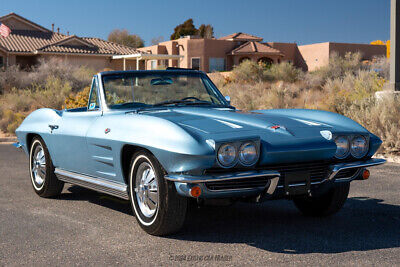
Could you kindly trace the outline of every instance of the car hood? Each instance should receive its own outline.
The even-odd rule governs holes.
[[[223,108],[189,107],[179,107],[156,110],[151,110],[141,113],[144,115],[155,116],[169,121],[183,128],[198,140],[212,139],[216,142],[228,142],[232,140],[244,140],[252,138],[259,138],[261,146],[261,154],[260,163],[289,162],[304,160],[316,160],[331,159],[336,151],[336,144],[330,139],[323,136],[320,131],[328,131],[332,133],[357,132],[369,133],[363,127],[346,117],[330,112],[310,110],[264,110],[248,112]]]
[[[335,126],[312,120],[308,120],[277,114],[265,114],[258,112],[247,112],[229,109],[201,108],[173,108],[169,109],[146,112],[146,115],[156,116],[173,122],[190,131],[197,131],[206,135],[245,133],[246,132],[257,131],[270,132],[274,134],[288,135],[302,137],[300,136],[320,135],[320,130],[331,129]]]

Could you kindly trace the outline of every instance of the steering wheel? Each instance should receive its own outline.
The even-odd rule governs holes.
[[[190,97],[186,97],[181,99],[182,101],[187,100],[191,100],[189,99],[194,100],[201,101],[201,100],[195,97],[191,96]]]

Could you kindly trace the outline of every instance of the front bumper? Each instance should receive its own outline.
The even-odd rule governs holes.
[[[201,197],[204,198],[242,197],[261,194],[272,197],[277,189],[283,189],[284,185],[278,185],[278,181],[282,175],[279,171],[271,170],[259,170],[255,171],[236,172],[212,175],[201,175],[197,176],[193,175],[175,174],[169,174],[165,176],[166,179],[174,182],[178,193],[184,196],[191,197],[190,190],[195,186],[200,186],[202,192]],[[368,160],[344,163],[337,163],[329,165],[329,170],[328,175],[324,179],[315,182],[311,182],[311,186],[319,185],[324,183],[328,184],[330,183],[349,182],[359,177],[363,168],[366,168],[383,164],[387,161],[383,159],[368,159]],[[215,182],[225,182],[240,184],[241,188],[234,188],[210,189],[210,184],[215,184]],[[348,177],[338,176],[341,171],[351,169],[355,171],[350,173]],[[289,187],[296,187],[305,186],[305,183],[290,184]],[[252,182],[257,178],[261,179],[265,179],[265,183]],[[242,186],[247,181],[251,181],[250,186]]]

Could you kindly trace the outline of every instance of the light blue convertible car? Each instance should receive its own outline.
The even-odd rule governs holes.
[[[126,71],[102,72],[94,76],[87,107],[66,110],[40,109],[30,114],[16,131],[19,141],[16,145],[22,147],[28,155],[31,180],[34,190],[40,197],[50,197],[60,194],[65,182],[92,189],[130,201],[139,224],[147,232],[154,235],[166,235],[177,231],[182,227],[190,200],[205,204],[215,201],[232,202],[238,200],[258,202],[268,199],[288,198],[292,200],[302,213],[313,216],[325,216],[337,212],[343,205],[348,195],[351,181],[367,179],[369,175],[367,167],[383,164],[384,160],[371,158],[381,144],[381,140],[354,121],[338,114],[322,111],[293,109],[281,110],[260,110],[249,112],[238,110],[230,105],[229,97],[224,97],[204,72],[179,69],[168,69],[161,71]]]

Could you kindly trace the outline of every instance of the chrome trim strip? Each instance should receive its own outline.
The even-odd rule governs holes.
[[[115,182],[108,181],[100,178],[88,176],[68,171],[63,170],[56,168],[54,172],[59,180],[69,183],[77,185],[90,189],[100,192],[118,197],[129,201],[129,197],[127,191],[127,185]]]
[[[237,173],[233,173],[218,175],[204,175],[196,176],[188,175],[170,174],[163,176],[168,180],[176,182],[187,183],[199,183],[208,182],[223,181],[239,179],[252,178],[260,177],[264,176],[273,177],[280,177],[280,173],[276,171],[264,170],[260,171],[242,172]]]
[[[332,173],[329,175],[328,180],[333,180],[335,176],[336,176],[338,172],[345,169],[356,168],[368,167],[380,165],[385,163],[386,161],[387,160],[374,158],[364,161],[360,161],[348,163],[342,163],[331,165],[331,169]],[[340,178],[343,179],[347,179],[345,178]]]

